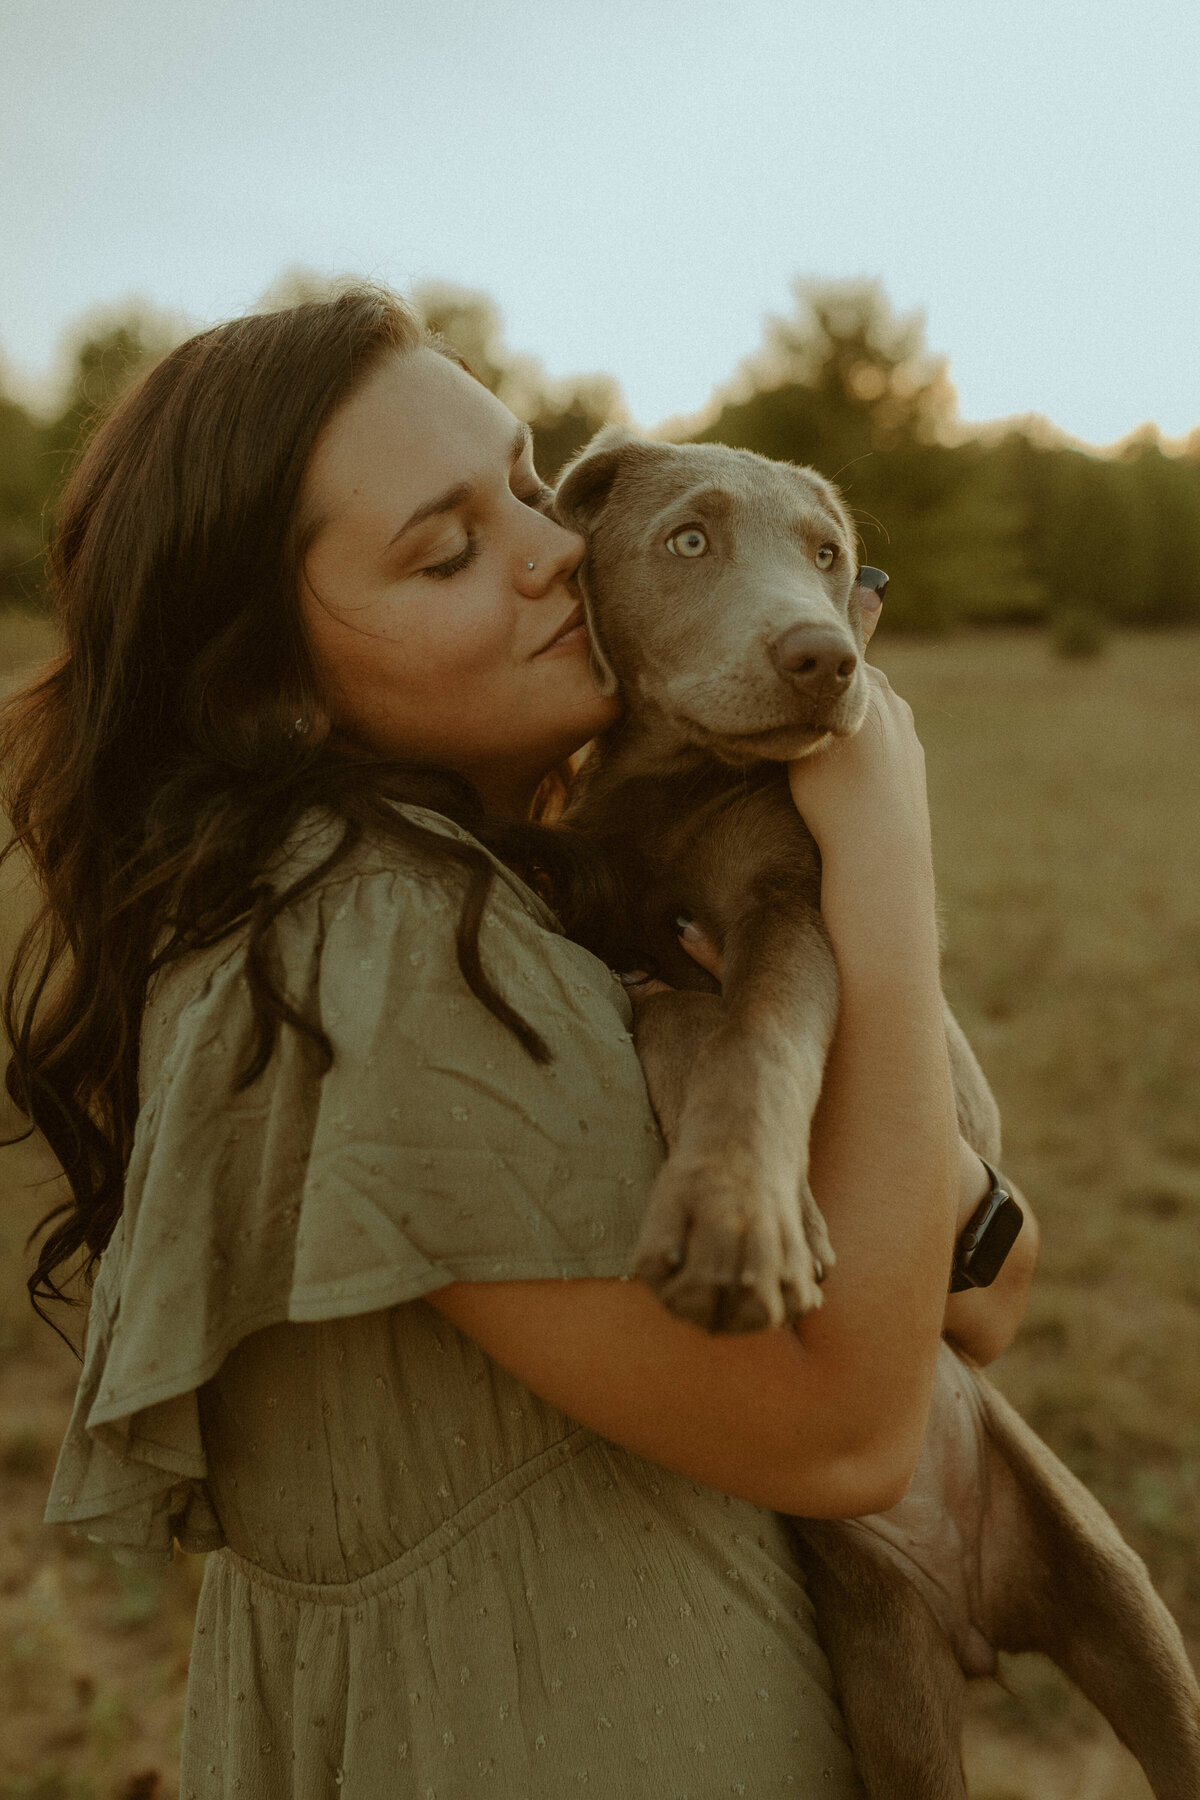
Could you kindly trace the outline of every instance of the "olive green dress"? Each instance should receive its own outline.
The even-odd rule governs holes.
[[[280,918],[277,950],[288,996],[328,1032],[336,1056],[324,1077],[302,1038],[285,1027],[264,1075],[237,1095],[230,1080],[250,1041],[251,1007],[240,938],[170,966],[155,981],[142,1030],[140,1115],[122,1219],[96,1279],[81,1386],[45,1516],[77,1525],[134,1564],[164,1563],[179,1545],[208,1555],[195,1630],[182,1758],[184,1800],[670,1800],[780,1795],[841,1800],[860,1792],[807,1598],[776,1515],[633,1456],[541,1400],[421,1300],[451,1281],[625,1276],[662,1148],[629,1035],[629,1001],[610,970],[568,939],[533,891],[500,867],[480,938],[485,963],[500,989],[553,1045],[553,1062],[539,1067],[467,989],[453,953],[456,882],[394,844],[365,844]],[[286,879],[315,864],[332,844],[330,823],[314,813],[286,853]],[[409,808],[411,818],[450,835],[466,835],[441,816]]]

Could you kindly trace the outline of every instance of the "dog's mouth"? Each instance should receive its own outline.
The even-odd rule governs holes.
[[[689,739],[723,761],[737,765],[766,761],[792,761],[812,753],[832,738],[850,736],[858,729],[861,719],[838,709],[832,717],[816,722],[785,721],[747,731],[734,731],[712,727],[684,714],[676,714],[676,722]]]
[[[808,754],[833,735],[828,728],[807,727],[789,724],[737,733],[714,729],[686,716],[677,715],[676,722],[681,732],[693,744],[726,763],[739,766],[766,761],[790,761]]]
[[[869,687],[862,660],[847,641],[845,654],[851,668],[817,669],[815,677],[802,668],[794,676],[775,667],[770,657],[725,654],[726,645],[717,644],[704,662],[697,654],[691,668],[671,667],[665,655],[643,661],[625,684],[627,711],[634,716],[643,711],[693,746],[732,764],[790,760],[804,756],[831,738],[852,736],[862,724],[869,702]],[[829,661],[824,635],[818,634],[815,650]]]

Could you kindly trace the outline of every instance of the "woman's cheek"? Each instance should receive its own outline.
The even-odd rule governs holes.
[[[426,652],[428,661],[443,670],[445,675],[479,681],[506,665],[510,659],[513,636],[512,621],[507,609],[501,605],[493,587],[482,585],[450,599],[432,625]]]

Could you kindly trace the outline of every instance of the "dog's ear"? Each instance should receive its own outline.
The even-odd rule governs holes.
[[[636,456],[641,448],[651,449],[624,425],[612,424],[601,429],[560,475],[551,511],[561,524],[584,534],[595,524],[608,501],[618,470],[631,455]],[[592,650],[592,672],[602,695],[614,695],[620,683],[601,645],[590,588],[588,561],[586,557],[577,578],[584,604]]]
[[[858,542],[858,535],[847,501],[835,482],[809,465],[794,465],[807,482],[816,488],[842,525],[848,547],[853,551]]]
[[[607,501],[617,473],[623,461],[644,442],[625,425],[611,424],[602,428],[565,468],[559,478],[554,497],[554,513],[562,524],[584,531],[595,521]]]
[[[618,678],[600,643],[586,572],[581,570],[578,579],[578,585],[583,600],[590,645],[591,672],[601,696],[610,697],[617,693],[619,686]]]

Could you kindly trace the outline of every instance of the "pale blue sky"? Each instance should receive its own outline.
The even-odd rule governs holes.
[[[342,0],[4,0],[0,8],[0,355],[15,380],[45,379],[65,330],[86,308],[139,295],[204,324],[245,308],[289,265],[381,277],[401,287],[433,277],[487,289],[503,307],[511,346],[540,355],[554,374],[600,369],[616,374],[641,425],[696,408],[759,341],[764,314],[788,309],[790,278],[878,276],[899,309],[925,308],[930,346],[948,355],[965,417],[975,421],[1037,410],[1089,442],[1109,442],[1150,418],[1174,436],[1200,425],[1200,4],[1187,0],[579,0]]]

